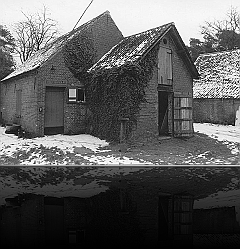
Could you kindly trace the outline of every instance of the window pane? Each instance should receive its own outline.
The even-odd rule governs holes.
[[[74,87],[73,89],[69,89],[69,98],[76,98],[77,94],[76,90]]]
[[[83,101],[84,103],[85,99],[85,93],[83,89],[78,89],[78,96],[77,101]]]

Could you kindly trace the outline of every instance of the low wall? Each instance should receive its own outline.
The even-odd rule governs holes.
[[[193,102],[193,118],[194,122],[206,122],[220,124],[228,124],[235,125],[236,113],[240,105],[240,99],[194,99]]]

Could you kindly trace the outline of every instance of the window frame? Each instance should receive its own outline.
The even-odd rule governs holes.
[[[68,87],[68,103],[72,104],[77,103],[86,103],[86,96],[84,87]],[[79,90],[82,90],[83,92],[83,94],[84,100],[78,100],[80,93],[79,95]],[[72,95],[74,96],[70,96],[70,92],[71,90],[75,90],[75,94]]]

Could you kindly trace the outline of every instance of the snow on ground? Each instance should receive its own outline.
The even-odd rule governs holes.
[[[238,154],[239,150],[238,146],[240,143],[240,126],[224,125],[215,124],[207,123],[194,123],[194,131],[197,132],[203,133],[209,136],[210,137],[217,139],[219,141],[223,141],[231,150],[232,154]]]
[[[29,148],[43,146],[47,148],[56,147],[64,151],[73,152],[74,147],[84,147],[89,149],[93,151],[93,152],[97,152],[99,147],[103,147],[109,144],[105,141],[87,134],[75,135],[63,135],[61,134],[57,135],[47,136],[30,139],[24,139],[22,138],[18,139],[16,135],[10,134],[5,134],[5,127],[0,127],[0,155],[3,154],[11,156],[17,149],[24,149],[25,147]]]
[[[31,139],[27,139],[19,138],[12,134],[5,134],[5,127],[0,127],[0,156],[5,156],[14,157],[14,153],[22,151],[27,153],[30,152],[30,157],[20,160],[21,164],[26,165],[59,165],[59,161],[54,162],[49,162],[41,152],[41,148],[54,148],[62,150],[64,154],[69,153],[75,153],[75,155],[83,158],[94,164],[150,164],[142,160],[138,161],[125,157],[120,158],[112,156],[94,155],[95,152],[106,152],[110,150],[99,150],[100,147],[108,146],[108,142],[87,134],[73,135],[61,135],[63,134],[49,136],[39,137]],[[63,157],[60,165],[65,165],[69,163],[68,159]],[[83,151],[89,151],[94,153],[90,156],[84,155]],[[60,155],[59,151],[54,152]]]
[[[127,175],[133,174],[137,172],[142,173],[151,170],[151,167],[103,167],[85,168],[85,172],[78,176],[69,177],[69,167],[49,167],[33,166],[31,167],[21,167],[18,179],[15,175],[5,175],[4,177],[0,177],[0,205],[5,204],[5,198],[15,197],[19,194],[28,193],[32,193],[41,194],[46,196],[63,197],[68,196],[86,198],[96,195],[109,189],[108,183],[112,181],[111,178],[115,177],[118,180]],[[55,170],[61,178],[57,177],[53,179],[49,179],[49,182],[44,182],[44,184],[40,184],[41,180],[48,174],[50,170]],[[24,178],[20,178],[21,174]],[[119,182],[115,180],[116,184]]]
[[[71,153],[83,163],[87,162],[91,164],[117,165],[130,164],[138,165],[145,164],[150,165],[153,163],[140,159],[133,159],[126,156],[127,155],[121,156],[107,155],[101,152],[109,152],[109,150],[99,149],[109,144],[105,141],[87,134],[75,135],[57,135],[47,136],[30,139],[17,138],[17,136],[10,134],[5,134],[5,127],[0,127],[0,158],[5,156],[15,158],[17,153],[20,164],[25,165],[69,165],[73,163],[69,157],[69,153]],[[240,127],[228,125],[219,125],[207,123],[194,123],[194,129],[196,133],[198,132],[203,133],[224,143],[230,148],[233,155],[235,156],[239,154],[240,136]],[[208,156],[209,151],[206,151],[201,154],[197,155],[197,158],[202,158],[209,157],[205,164],[215,164],[217,163],[221,164],[225,163],[221,159],[211,158]],[[184,159],[186,164],[197,164],[194,159],[195,155],[188,154],[190,155]],[[54,157],[50,160],[45,154],[50,151],[44,151],[45,148],[50,149]]]

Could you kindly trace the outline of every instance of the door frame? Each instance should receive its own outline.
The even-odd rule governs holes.
[[[66,87],[60,86],[46,86],[45,89],[45,97],[44,101],[45,103],[45,107],[43,124],[44,128],[44,135],[62,134],[64,133],[64,111],[65,95]],[[49,89],[53,89],[57,92],[62,92],[63,94],[63,104],[62,102],[63,108],[62,110],[63,114],[63,126],[50,127],[46,127],[45,125],[46,117],[46,102],[47,90]]]
[[[173,87],[168,85],[163,85],[159,84],[157,88],[158,92],[158,128],[159,136],[161,136],[168,135],[173,136],[174,130],[174,122],[173,118],[174,110],[173,102],[174,98],[173,91]],[[166,134],[162,134],[160,131],[159,116],[159,105],[160,107],[159,96],[160,92],[165,92],[167,95],[167,108],[168,116],[167,114],[168,129]]]

